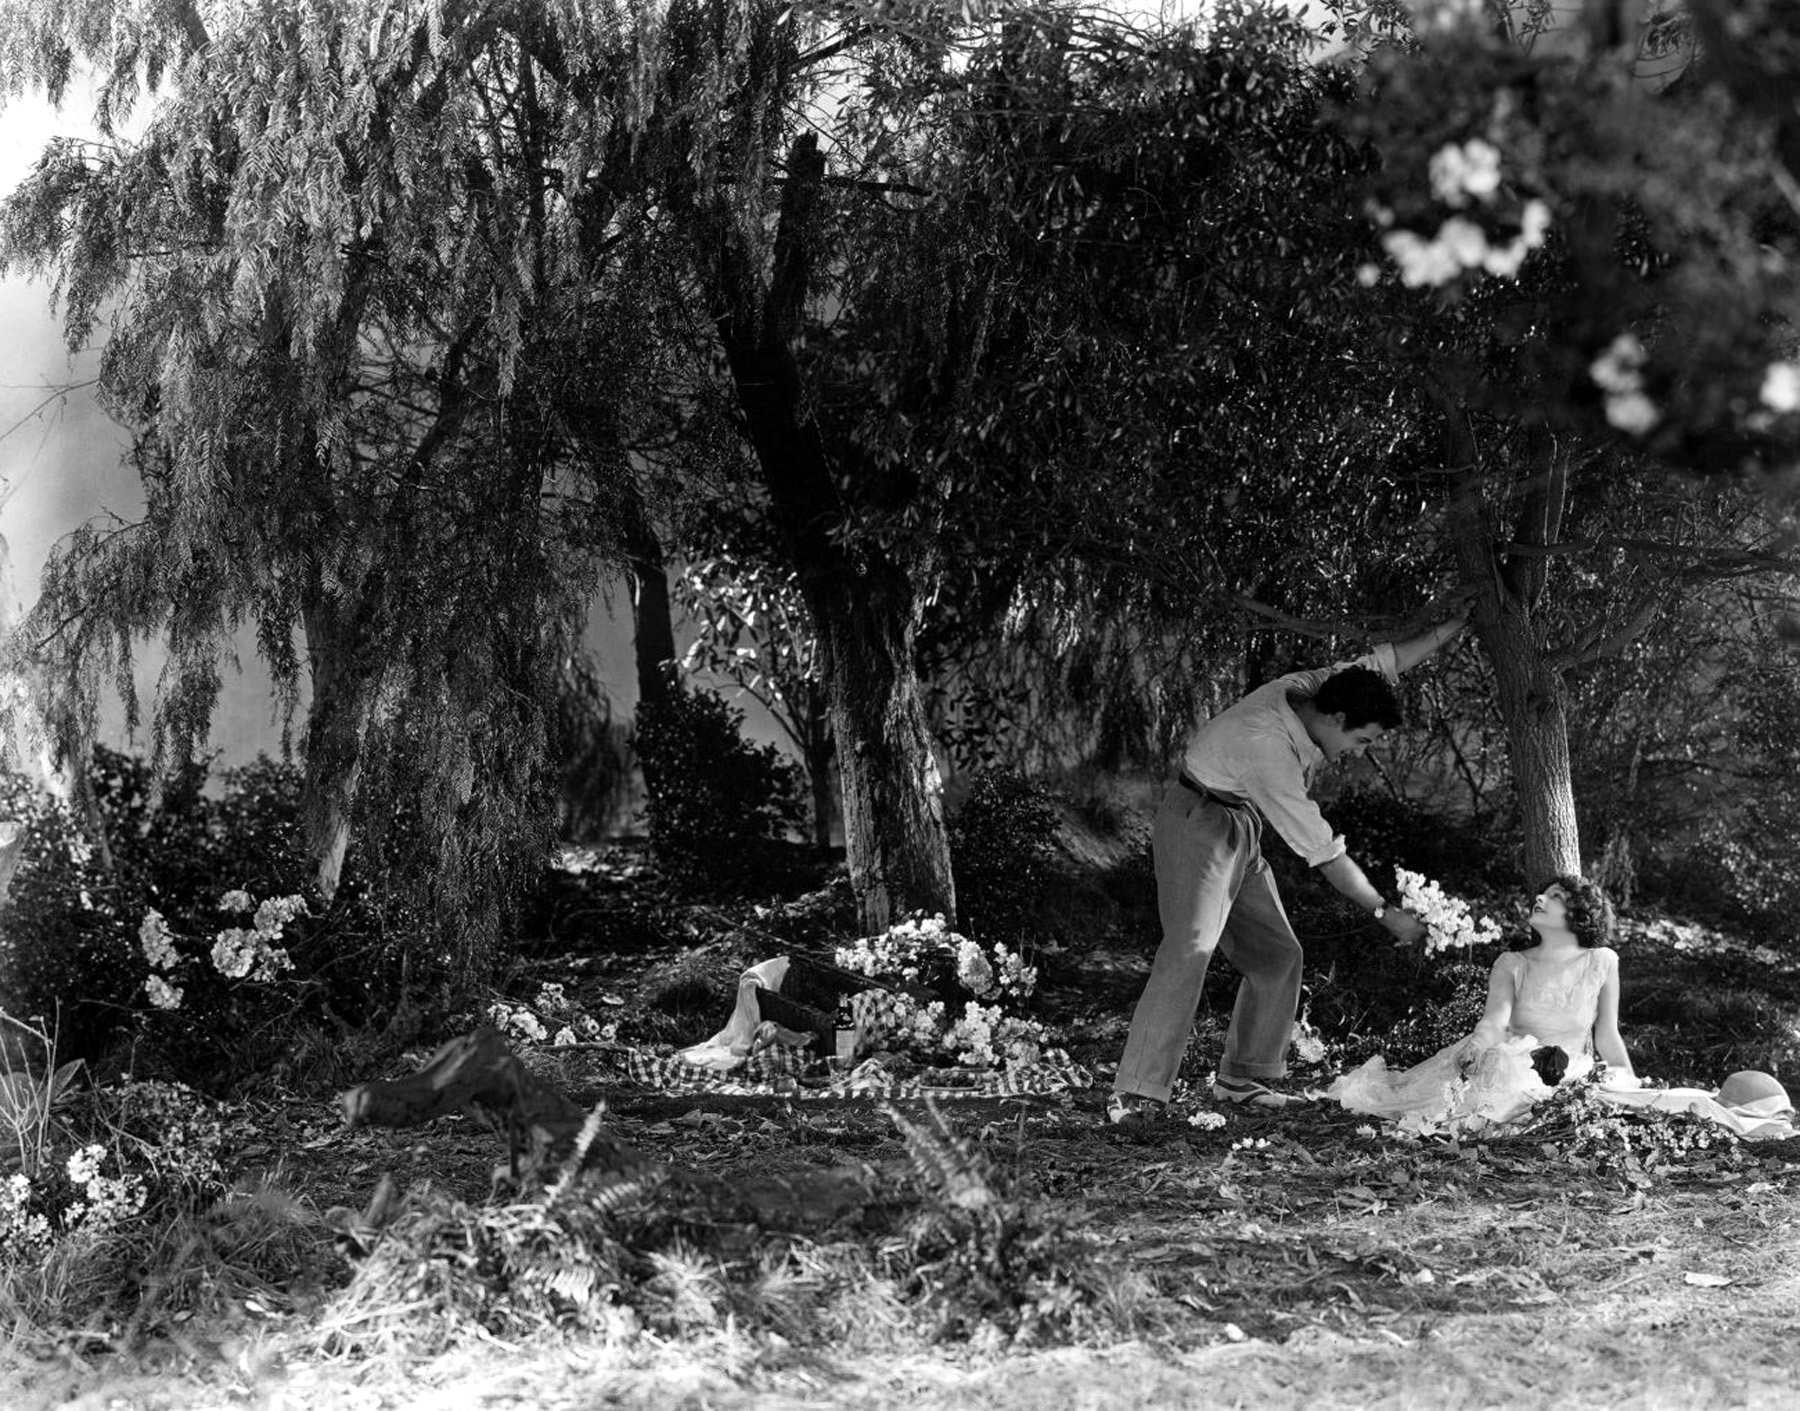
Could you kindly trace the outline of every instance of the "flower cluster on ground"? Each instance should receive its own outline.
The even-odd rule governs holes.
[[[1042,1060],[1048,1036],[1042,1024],[1015,1011],[1035,990],[1039,973],[1020,953],[999,943],[987,947],[951,929],[945,917],[920,915],[898,922],[879,934],[836,948],[835,961],[842,968],[893,984],[956,989],[956,999],[922,998],[905,990],[871,989],[853,998],[860,1054],[885,1049],[910,1052],[932,1060],[947,1057],[964,1066],[1025,1066]]]
[[[1396,867],[1396,879],[1401,907],[1426,925],[1426,934],[1422,942],[1427,956],[1497,942],[1501,937],[1500,925],[1490,917],[1475,915],[1466,902],[1445,892],[1440,884],[1412,871]]]
[[[567,996],[561,983],[544,982],[530,1003],[500,999],[488,1004],[485,1015],[488,1021],[508,1038],[519,1042],[568,1047],[578,1043],[611,1042],[616,1038],[616,1023],[600,1021]]]
[[[124,1080],[90,1092],[80,1118],[30,1131],[19,1125],[13,1133],[16,1168],[0,1186],[0,1262],[43,1259],[58,1243],[77,1235],[98,1239],[162,1207],[204,1205],[224,1192],[226,1133],[218,1106],[180,1082]]]

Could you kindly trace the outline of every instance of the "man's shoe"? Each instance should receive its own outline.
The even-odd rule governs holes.
[[[1297,1095],[1280,1092],[1255,1079],[1218,1076],[1211,1083],[1211,1093],[1215,1100],[1238,1105],[1251,1105],[1264,1108],[1279,1109],[1302,1104],[1307,1100]]]
[[[1132,1130],[1144,1130],[1160,1120],[1166,1110],[1167,1103],[1144,1095],[1121,1092],[1115,1092],[1110,1100],[1107,1111],[1108,1122],[1112,1125]]]

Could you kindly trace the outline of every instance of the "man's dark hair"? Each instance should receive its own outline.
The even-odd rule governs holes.
[[[1327,678],[1313,699],[1313,705],[1323,715],[1343,713],[1345,730],[1353,731],[1369,724],[1378,724],[1384,729],[1397,729],[1403,722],[1403,714],[1399,699],[1391,683],[1377,671],[1363,666],[1349,666]]]
[[[1591,880],[1568,874],[1558,874],[1544,881],[1537,889],[1538,894],[1559,883],[1564,890],[1567,925],[1581,948],[1593,948],[1612,944],[1616,934],[1616,918],[1613,906],[1602,888]]]

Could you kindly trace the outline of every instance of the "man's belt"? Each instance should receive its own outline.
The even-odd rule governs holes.
[[[1201,784],[1184,771],[1179,771],[1175,779],[1180,786],[1206,799],[1228,807],[1246,807],[1249,802],[1246,798],[1220,793]]]

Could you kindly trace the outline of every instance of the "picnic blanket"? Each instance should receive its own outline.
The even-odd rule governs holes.
[[[1002,1069],[930,1069],[914,1074],[897,1073],[881,1056],[871,1057],[845,1072],[834,1071],[826,1062],[802,1050],[774,1044],[750,1055],[728,1070],[698,1065],[677,1054],[638,1048],[625,1051],[625,1074],[633,1081],[670,1092],[730,1095],[770,1095],[803,1098],[979,1098],[1046,1094],[1090,1087],[1093,1081],[1091,1072],[1058,1051],[1047,1052],[1038,1063],[1011,1065]]]
[[[1058,1050],[1047,1051],[1038,1062],[994,1068],[939,1068],[900,1073],[895,1059],[876,1054],[845,1070],[834,1066],[811,1044],[811,1034],[790,1030],[762,1016],[764,992],[780,993],[791,969],[790,956],[777,956],[741,971],[733,1012],[724,1027],[705,1041],[671,1053],[637,1047],[624,1051],[624,1072],[633,1081],[670,1092],[829,1098],[992,1097],[1042,1094],[1092,1086],[1092,1074]]]

